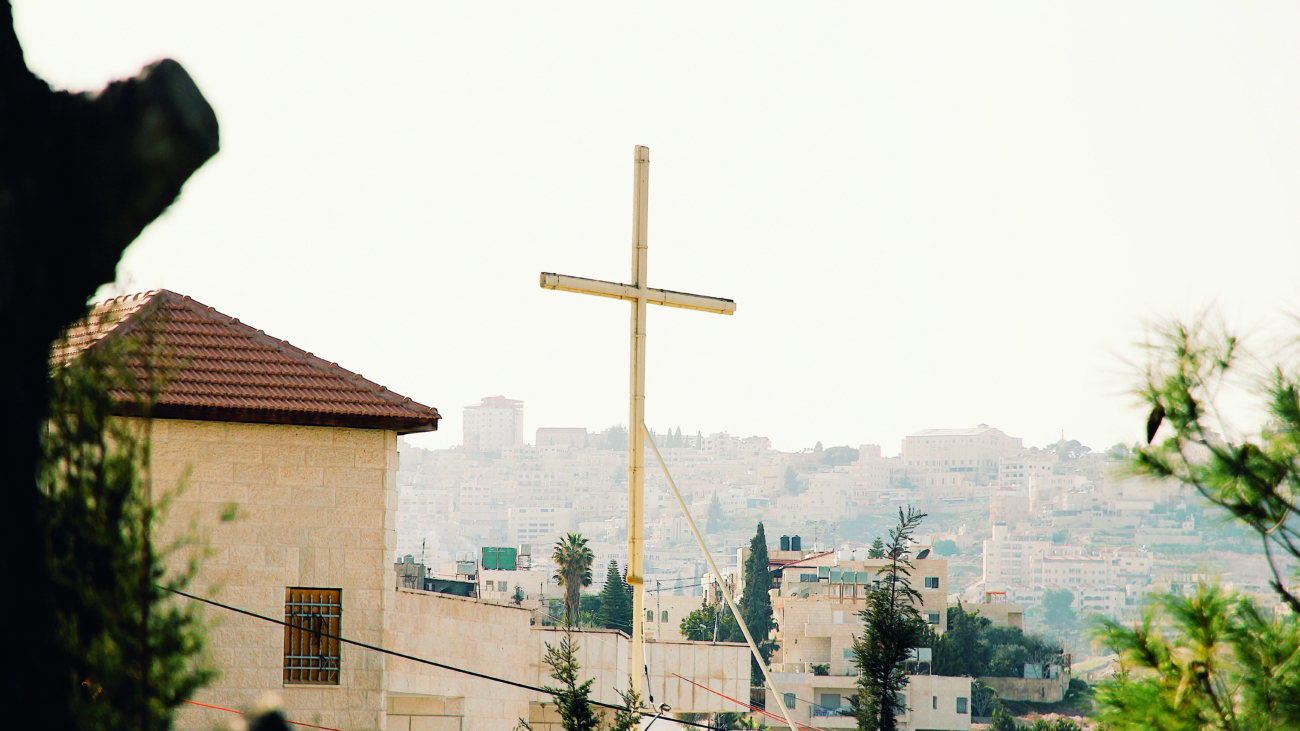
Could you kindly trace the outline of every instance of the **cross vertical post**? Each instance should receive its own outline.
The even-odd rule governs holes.
[[[633,589],[632,657],[631,662],[632,689],[643,695],[643,681],[647,673],[644,657],[644,545],[645,391],[647,305],[651,304],[728,315],[735,313],[736,306],[733,300],[651,288],[647,282],[649,151],[647,147],[634,147],[634,186],[631,284],[626,284],[544,272],[540,274],[540,286],[545,289],[574,292],[631,302],[631,321],[628,447],[628,551],[626,580]]]
[[[648,262],[648,199],[649,147],[635,146],[634,151],[634,186],[631,285],[640,291],[631,309],[630,396],[628,471],[628,548],[627,581],[633,588],[632,662],[633,688],[640,692],[640,680],[646,672],[643,653],[644,565],[644,483],[645,460],[643,424],[645,420],[645,376],[647,304],[644,291],[647,286]]]

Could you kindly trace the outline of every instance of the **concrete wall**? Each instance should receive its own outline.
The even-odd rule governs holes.
[[[586,629],[572,633],[572,641],[577,647],[575,654],[578,663],[582,670],[582,680],[593,679],[594,683],[590,697],[601,702],[617,704],[622,702],[617,691],[629,688],[629,673],[630,641],[627,635],[614,630],[600,629]],[[551,669],[544,662],[547,644],[558,647],[565,634],[563,630],[538,626],[532,628],[528,656],[531,676],[528,682],[537,686],[555,685],[556,681],[550,677]],[[542,702],[546,697],[534,694],[535,699]]]
[[[384,614],[383,646],[396,651],[520,683],[538,685],[531,654],[535,641],[529,610],[509,605],[404,589],[393,592],[390,608]],[[431,731],[452,727],[465,731],[513,728],[519,719],[528,717],[530,701],[542,698],[540,694],[391,656],[386,659],[385,689],[388,694],[388,731]],[[454,720],[421,719],[416,716],[462,717]]]
[[[997,677],[980,677],[980,682],[994,689],[1000,698],[1007,700],[1052,703],[1061,701],[1069,684],[1070,674],[1063,671],[1057,678],[1033,679]]]
[[[664,642],[647,641],[645,653],[649,676],[645,685],[646,703],[652,695],[656,705],[667,703],[676,712],[704,713],[737,710],[735,704],[717,695],[721,693],[734,698],[747,699],[749,682],[749,651],[747,645],[738,643]],[[592,679],[591,699],[617,705],[622,702],[618,692],[629,688],[630,639],[619,631],[588,629],[572,633],[582,680]],[[562,630],[535,626],[532,632],[533,684],[541,686],[555,684],[544,661],[547,643],[557,647],[564,635]],[[554,705],[544,699],[531,704],[529,719],[535,731],[558,731],[560,720]],[[688,678],[710,690],[695,686],[675,676]]]
[[[748,698],[750,678],[750,652],[747,643],[713,643],[678,641],[647,642],[645,646],[646,662],[649,672],[648,689],[655,699],[655,704],[667,703],[677,712],[700,712],[737,711],[737,705],[715,694],[720,693],[743,701]],[[715,692],[697,687],[677,676],[687,678]]]

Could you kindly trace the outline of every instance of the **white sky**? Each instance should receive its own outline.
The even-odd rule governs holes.
[[[56,86],[91,90],[165,55],[183,62],[219,114],[223,151],[192,178],[178,203],[127,252],[119,290],[174,289],[441,410],[443,430],[414,440],[427,448],[459,444],[462,407],[494,393],[525,400],[527,440],[537,426],[606,426],[627,421],[627,304],[538,288],[539,270],[625,281],[629,269],[632,145],[651,146],[650,284],[737,300],[735,318],[653,307],[649,327],[648,415],[652,427],[768,435],[780,449],[880,442],[888,455],[915,429],[990,424],[1039,446],[1066,434],[1096,448],[1137,439],[1144,416],[1132,409],[1130,358],[1145,321],[1217,304],[1233,323],[1250,329],[1300,306],[1300,134],[1300,6],[1290,3],[759,4],[179,2],[17,0],[15,14],[29,65]]]

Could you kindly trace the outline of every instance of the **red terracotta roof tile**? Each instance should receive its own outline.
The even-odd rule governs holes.
[[[125,338],[149,326],[165,354],[163,364],[178,369],[164,388],[153,413],[157,417],[389,429],[407,433],[436,430],[440,416],[435,408],[424,406],[349,371],[244,324],[190,298],[162,289],[113,299],[96,304],[89,319],[71,328],[66,339],[54,347],[53,361],[64,364],[105,338]],[[143,374],[142,363],[131,363],[137,374]]]

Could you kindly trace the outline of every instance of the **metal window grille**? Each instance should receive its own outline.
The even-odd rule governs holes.
[[[286,591],[285,620],[287,624],[284,636],[284,684],[339,684],[339,672],[341,661],[339,641],[328,636],[339,637],[341,617],[341,589],[297,588],[289,587]]]

